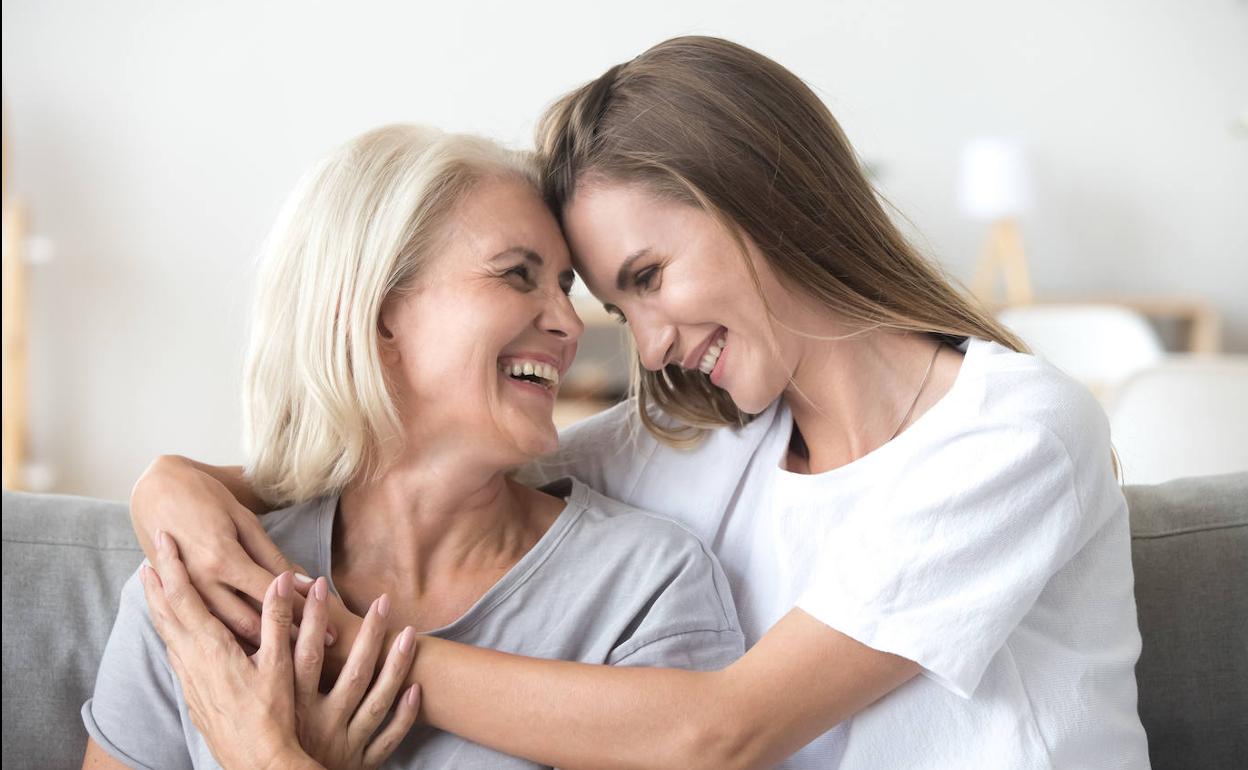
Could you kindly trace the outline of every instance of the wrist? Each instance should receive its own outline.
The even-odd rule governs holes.
[[[295,744],[284,744],[278,747],[270,756],[270,760],[262,765],[263,770],[324,770],[323,766],[312,759],[296,742]]]
[[[337,676],[346,662],[350,652],[362,627],[362,619],[337,602],[329,602],[329,622],[336,634],[334,644],[325,648],[323,665],[325,672]]]

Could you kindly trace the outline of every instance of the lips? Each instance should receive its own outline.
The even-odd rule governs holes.
[[[690,352],[690,353],[682,362],[682,367],[688,370],[699,369],[701,363],[711,346],[726,335],[727,331],[726,327],[720,326],[703,340],[703,342]]]

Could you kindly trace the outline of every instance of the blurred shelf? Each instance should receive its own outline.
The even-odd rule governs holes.
[[[568,399],[556,401],[553,418],[557,428],[562,429],[614,406],[615,401],[598,399]]]
[[[1180,296],[1088,295],[1090,296],[1039,297],[1034,304],[1096,304],[1121,306],[1135,311],[1144,316],[1157,327],[1162,336],[1176,352],[1195,353],[1218,353],[1222,351],[1221,316],[1217,309],[1206,300]],[[995,313],[1006,308],[1009,304],[993,304],[990,309]]]

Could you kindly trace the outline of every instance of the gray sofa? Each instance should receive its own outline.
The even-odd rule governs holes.
[[[1148,733],[1153,768],[1248,768],[1248,473],[1176,481],[1153,487],[1127,487],[1126,492],[1131,507],[1137,604],[1144,648],[1137,669],[1141,718]],[[97,664],[110,630],[121,586],[143,557],[131,532],[125,504],[70,497],[3,492],[3,761],[5,768],[78,768],[86,740],[78,709],[93,688]]]

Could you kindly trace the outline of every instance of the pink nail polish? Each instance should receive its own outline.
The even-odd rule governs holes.
[[[327,579],[323,577],[317,579],[313,587],[316,598],[320,601],[325,601],[327,597]]]
[[[171,541],[168,535],[162,530],[157,530],[156,535],[156,542],[158,550],[166,550],[171,546]]]
[[[402,653],[406,654],[411,652],[414,644],[414,630],[409,626],[401,633],[399,641],[399,648]]]
[[[387,618],[390,610],[390,601],[387,594],[383,593],[377,601],[377,611],[380,617]]]
[[[277,593],[280,598],[288,598],[291,591],[291,572],[285,572],[277,578]]]
[[[409,689],[405,697],[409,705],[415,705],[417,700],[418,688],[419,686],[414,684]]]

